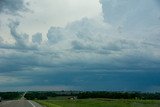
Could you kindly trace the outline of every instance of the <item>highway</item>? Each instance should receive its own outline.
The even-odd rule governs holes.
[[[33,101],[28,100],[27,101],[24,97],[26,93],[26,91],[19,100],[18,100],[4,101],[0,102],[0,107],[44,107],[39,104]]]
[[[16,100],[8,101],[0,102],[0,107],[42,107],[42,106],[35,102],[23,99],[19,99],[21,100]]]

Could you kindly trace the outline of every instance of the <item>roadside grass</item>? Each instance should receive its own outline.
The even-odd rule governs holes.
[[[73,100],[65,99],[67,100],[62,99],[64,100],[34,100],[44,106],[49,107],[160,107],[160,101],[156,100],[126,100],[122,99],[118,100],[110,99],[81,99]]]
[[[50,103],[46,101],[41,101],[43,100],[39,101],[41,100],[36,100],[36,102],[46,107],[61,107],[61,106],[51,103]]]

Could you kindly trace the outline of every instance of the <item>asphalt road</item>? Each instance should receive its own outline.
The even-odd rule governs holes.
[[[43,107],[37,103],[36,102],[23,99],[18,100],[6,101],[0,102],[0,107]]]

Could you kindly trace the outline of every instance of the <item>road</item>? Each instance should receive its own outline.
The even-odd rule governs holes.
[[[23,99],[19,99],[21,100],[16,100],[8,101],[0,102],[0,107],[42,107],[42,106],[35,102]]]
[[[0,103],[0,107],[44,107],[39,104],[33,101],[27,100],[26,100],[24,96],[25,96],[26,92],[21,96],[22,97],[18,100],[5,101],[1,102]]]

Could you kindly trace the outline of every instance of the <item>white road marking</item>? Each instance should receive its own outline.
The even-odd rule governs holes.
[[[36,107],[31,101],[27,100],[33,107]]]

